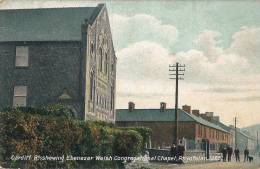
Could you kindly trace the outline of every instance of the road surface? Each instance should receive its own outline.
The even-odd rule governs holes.
[[[196,164],[191,165],[193,164],[179,165],[170,164],[168,165],[164,165],[158,166],[154,168],[156,168],[158,167],[158,169],[260,169],[260,164],[259,162],[249,163],[239,162],[241,163],[231,162],[216,162],[212,163]]]

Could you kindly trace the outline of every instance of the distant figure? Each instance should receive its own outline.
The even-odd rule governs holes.
[[[246,149],[244,151],[244,162],[248,161],[249,151],[246,146]]]
[[[235,148],[234,154],[235,153],[236,162],[238,162],[239,161],[240,163],[240,152],[238,148]]]
[[[178,163],[183,164],[183,162],[184,164],[183,159],[185,148],[183,145],[178,145],[177,148],[178,156],[177,154],[178,158]]]
[[[170,149],[170,153],[171,157],[174,157],[174,160],[170,162],[176,162],[177,158],[177,148],[175,144],[172,144],[171,148]]]
[[[233,151],[232,147],[228,146],[227,150],[228,158],[228,162],[231,162],[231,156],[232,158]]]
[[[223,163],[224,162],[226,162],[227,150],[225,146],[222,150]]]

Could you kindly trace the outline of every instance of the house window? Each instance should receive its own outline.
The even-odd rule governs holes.
[[[17,46],[16,49],[16,53],[15,66],[18,67],[25,67],[29,66],[29,50],[27,46]]]
[[[24,107],[26,106],[27,94],[27,86],[15,86],[14,89],[13,105],[13,107]]]

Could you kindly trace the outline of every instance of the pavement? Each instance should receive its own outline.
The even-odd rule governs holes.
[[[241,162],[237,162],[239,163],[233,162],[214,162],[210,163],[196,164],[188,164],[180,165],[170,164],[160,165],[154,166],[154,168],[159,169],[260,169],[260,165],[259,161],[257,162],[250,163],[246,162],[247,163]]]
[[[259,159],[255,159],[255,161],[251,163],[247,162],[234,162],[236,161],[230,162],[215,162],[196,164],[185,164],[181,165],[162,163],[152,163],[149,167],[149,168],[154,169],[260,169],[260,161]]]

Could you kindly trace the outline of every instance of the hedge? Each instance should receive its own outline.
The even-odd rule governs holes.
[[[66,161],[62,162],[52,161],[16,160],[18,161],[11,160],[11,155],[26,155],[55,156],[70,155],[78,157],[91,156],[135,156],[141,153],[145,139],[142,138],[143,133],[136,131],[139,129],[122,129],[116,128],[111,124],[107,124],[103,122],[87,122],[76,119],[71,116],[69,111],[58,105],[59,106],[38,109],[28,108],[7,109],[0,114],[0,165],[4,167],[35,168],[77,168],[81,167],[86,168],[91,168],[91,166],[95,166],[98,168],[104,168],[103,165],[111,168],[115,167],[115,161],[102,162],[94,160],[86,161]]]

